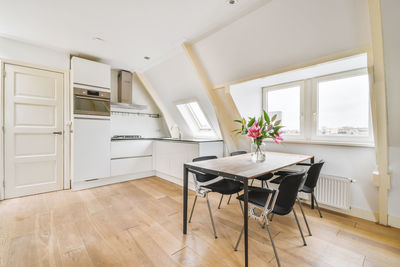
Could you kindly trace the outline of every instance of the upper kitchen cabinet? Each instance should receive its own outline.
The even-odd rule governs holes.
[[[77,57],[72,57],[71,62],[72,78],[72,82],[74,83],[91,86],[104,88],[105,89],[111,89],[111,69],[109,65],[93,61],[92,61]]]

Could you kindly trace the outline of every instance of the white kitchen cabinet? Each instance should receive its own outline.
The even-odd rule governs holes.
[[[113,141],[111,144],[111,159],[118,158],[134,157],[145,156],[151,156],[153,152],[152,143],[154,141],[148,140],[122,140],[118,141]]]
[[[199,156],[209,156],[214,155],[218,157],[223,157],[223,152],[224,148],[223,146],[223,142],[201,142],[203,143],[199,143]]]
[[[76,182],[109,177],[110,175],[110,120],[92,119],[79,119],[75,118],[73,122],[74,127],[73,138],[73,174],[72,181]]]
[[[152,156],[153,152],[153,140],[120,140],[111,142],[111,176],[118,176],[122,175],[135,174],[144,172],[148,172],[153,170],[153,160]]]
[[[77,57],[72,57],[71,62],[72,78],[72,82],[95,87],[101,87],[107,89],[111,89],[111,69],[109,65],[93,61],[92,61]]]
[[[153,170],[153,160],[151,156],[146,156],[148,157],[127,158],[119,159],[112,159],[111,162],[111,176],[115,176],[131,174],[138,173],[147,172]]]
[[[174,141],[169,142],[167,141],[155,141],[153,145],[154,150],[153,154],[155,159],[155,169],[158,176],[176,183],[181,184],[183,180],[183,167],[184,163],[191,162],[195,158],[201,156],[207,156],[214,155],[218,157],[223,157],[223,141],[215,142],[189,143]]]

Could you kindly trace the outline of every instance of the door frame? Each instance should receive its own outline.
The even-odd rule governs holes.
[[[71,127],[72,123],[71,108],[71,104],[70,75],[70,71],[39,65],[18,61],[0,58],[0,75],[1,79],[0,86],[0,123],[1,127],[0,132],[0,200],[5,199],[5,175],[4,160],[5,154],[4,131],[4,117],[5,113],[4,106],[4,97],[5,77],[4,75],[5,65],[8,64],[31,68],[60,73],[63,74],[63,86],[64,84],[63,93],[63,132],[64,130],[63,141],[63,189],[70,189],[71,173]]]

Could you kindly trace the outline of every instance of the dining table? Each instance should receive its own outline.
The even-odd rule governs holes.
[[[248,181],[264,175],[270,173],[307,161],[314,164],[314,156],[297,154],[274,152],[265,152],[265,160],[262,162],[253,162],[251,153],[208,160],[186,163],[184,164],[183,187],[183,234],[187,234],[188,199],[188,176],[189,172],[193,173],[198,172],[220,176],[224,178],[242,182],[243,184],[243,192],[244,196],[243,209],[248,211],[248,192],[249,190]],[[243,212],[244,240],[244,248],[245,260],[244,265],[247,267],[249,263],[248,250],[249,252],[248,235],[248,212]]]

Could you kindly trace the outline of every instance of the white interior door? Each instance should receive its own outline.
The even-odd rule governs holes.
[[[5,154],[5,197],[9,198],[63,189],[63,73],[54,72],[9,64],[5,64],[4,96]]]

